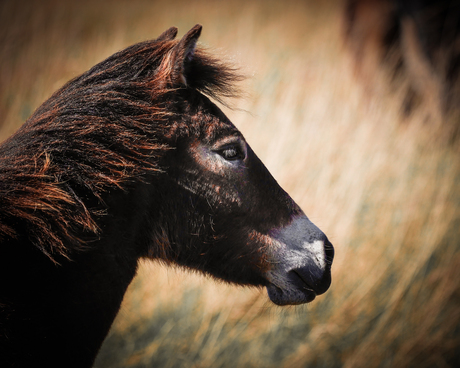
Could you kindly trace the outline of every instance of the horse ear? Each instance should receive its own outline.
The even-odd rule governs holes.
[[[186,66],[193,58],[196,46],[197,41],[201,33],[202,26],[198,24],[186,33],[180,41],[174,48],[172,61],[173,65],[172,75],[171,75],[173,83],[187,85],[186,72]]]
[[[178,31],[177,27],[172,27],[162,33],[155,41],[169,41],[173,40],[176,36]]]

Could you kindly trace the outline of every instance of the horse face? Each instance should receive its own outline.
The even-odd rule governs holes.
[[[271,300],[278,305],[307,303],[327,290],[331,282],[330,271],[333,255],[333,248],[327,238],[316,226],[312,224],[297,205],[277,183],[247,143],[242,135],[221,111],[204,96],[193,95],[194,106],[200,100],[197,109],[182,116],[182,127],[177,129],[178,123],[171,123],[175,131],[165,135],[174,136],[175,146],[166,159],[167,174],[171,183],[167,185],[175,188],[174,203],[168,203],[166,210],[174,209],[174,228],[167,224],[169,243],[173,248],[174,262],[201,271],[230,282],[260,286],[266,286]]]

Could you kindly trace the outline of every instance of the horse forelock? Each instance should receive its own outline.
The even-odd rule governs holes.
[[[177,85],[171,78],[174,66],[172,55],[179,41],[149,41],[134,45],[113,55],[66,84],[41,106],[16,133],[0,146],[0,239],[23,237],[26,230],[28,240],[56,263],[59,256],[70,257],[73,251],[86,248],[84,237],[99,237],[98,219],[105,214],[104,194],[113,188],[124,189],[129,183],[145,180],[146,175],[160,172],[159,159],[165,152],[172,148],[164,138],[177,130],[171,124],[184,124],[184,120],[177,121],[174,100],[181,89],[195,90],[222,102],[228,97],[235,97],[239,93],[234,83],[243,79],[236,69],[209,55],[205,50],[198,48],[184,66],[184,72],[187,76],[187,85]]]

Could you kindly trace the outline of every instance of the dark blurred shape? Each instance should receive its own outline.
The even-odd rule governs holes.
[[[419,105],[427,106],[435,116],[439,117],[458,109],[459,96],[460,48],[460,1],[418,0],[347,0],[344,15],[345,38],[346,46],[351,50],[355,65],[355,74],[366,84],[372,84],[374,75],[378,67],[385,66],[392,72],[393,81],[398,81],[400,76],[408,80],[408,88],[403,107],[406,115]]]

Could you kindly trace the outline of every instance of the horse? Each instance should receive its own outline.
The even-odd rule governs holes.
[[[309,303],[329,288],[334,250],[327,237],[311,222],[300,208],[278,184],[252,150],[243,136],[216,104],[239,94],[237,83],[243,78],[237,70],[196,45],[203,27],[197,25],[176,41],[177,27],[169,28],[155,40],[138,43],[114,54],[63,86],[38,108],[17,132],[0,145],[0,367],[28,367],[40,364],[49,367],[91,367],[117,313],[128,286],[135,276],[140,259],[149,259],[193,270],[233,284],[266,287],[270,300],[279,306]]]

